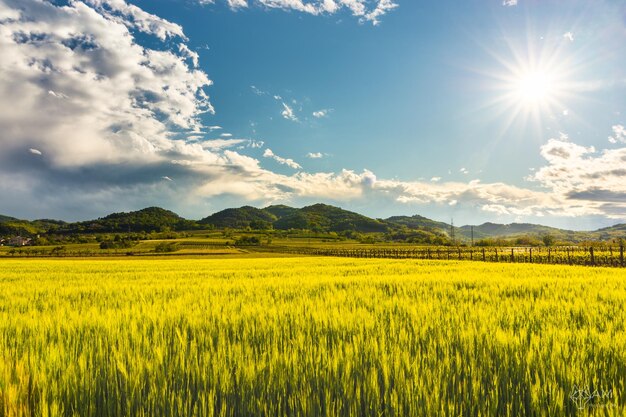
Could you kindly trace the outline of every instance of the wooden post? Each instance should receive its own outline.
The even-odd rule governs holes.
[[[458,259],[461,260],[461,250],[462,249],[458,248]]]
[[[593,247],[590,247],[590,251],[591,265],[595,265],[595,262],[594,251]]]
[[[514,250],[515,249],[511,248],[511,262],[513,263],[515,262],[514,255]]]
[[[549,247],[548,252],[547,263],[551,263],[551,250]]]
[[[482,258],[483,262],[486,262],[485,249],[483,246],[482,251]]]
[[[529,250],[529,259],[530,263],[533,263],[532,250],[532,246]]]
[[[623,267],[625,266],[624,255],[624,248],[623,244],[620,244],[620,266]]]
[[[499,262],[498,253],[497,247],[495,250],[495,261],[498,262]]]

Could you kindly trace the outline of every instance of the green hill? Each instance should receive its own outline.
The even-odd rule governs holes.
[[[249,227],[255,229],[267,229],[271,227],[273,222],[277,220],[277,217],[268,211],[249,206],[245,206],[238,208],[229,208],[213,214],[199,221],[200,224],[211,225],[218,229],[228,228],[241,229]]]
[[[13,217],[2,215],[0,215],[0,223],[4,223],[9,222],[19,221],[19,219]]]
[[[443,222],[435,221],[419,215],[412,216],[395,216],[385,219],[385,221],[394,225],[406,227],[410,229],[420,229],[425,228],[440,229],[448,233],[450,229],[450,225]]]
[[[386,232],[389,226],[383,222],[349,211],[336,207],[324,204],[316,204],[301,209],[277,220],[274,224],[275,229],[305,229],[323,231],[330,231],[339,232],[344,231],[367,232]]]
[[[284,205],[272,205],[262,209],[265,211],[274,215],[278,219],[292,215],[298,212],[299,209],[291,207]]]
[[[198,228],[197,222],[187,220],[181,217],[174,212],[157,207],[150,207],[138,211],[128,212],[114,213],[99,219],[75,223],[70,223],[59,229],[59,232],[72,233],[106,233],[129,232],[155,232],[171,230],[175,231],[190,230]]]

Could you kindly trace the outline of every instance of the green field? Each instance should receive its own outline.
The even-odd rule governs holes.
[[[626,271],[619,269],[510,264],[401,260],[294,257],[254,259],[99,259],[74,260],[0,259],[0,416],[517,416],[626,415]],[[575,388],[587,386],[598,395],[585,404],[586,395]]]

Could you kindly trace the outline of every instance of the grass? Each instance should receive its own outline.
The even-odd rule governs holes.
[[[0,416],[479,416],[567,416],[579,413],[618,416],[626,414],[626,271],[620,269],[401,260],[317,258],[204,259],[150,259],[31,260],[7,259],[0,261]],[[569,399],[581,385],[600,395],[586,404]]]

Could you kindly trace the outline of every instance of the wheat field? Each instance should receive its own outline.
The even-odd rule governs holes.
[[[618,269],[432,261],[298,257],[294,258],[232,259],[18,260],[0,261],[0,416],[554,416],[589,415],[623,416],[626,412],[626,271]]]

